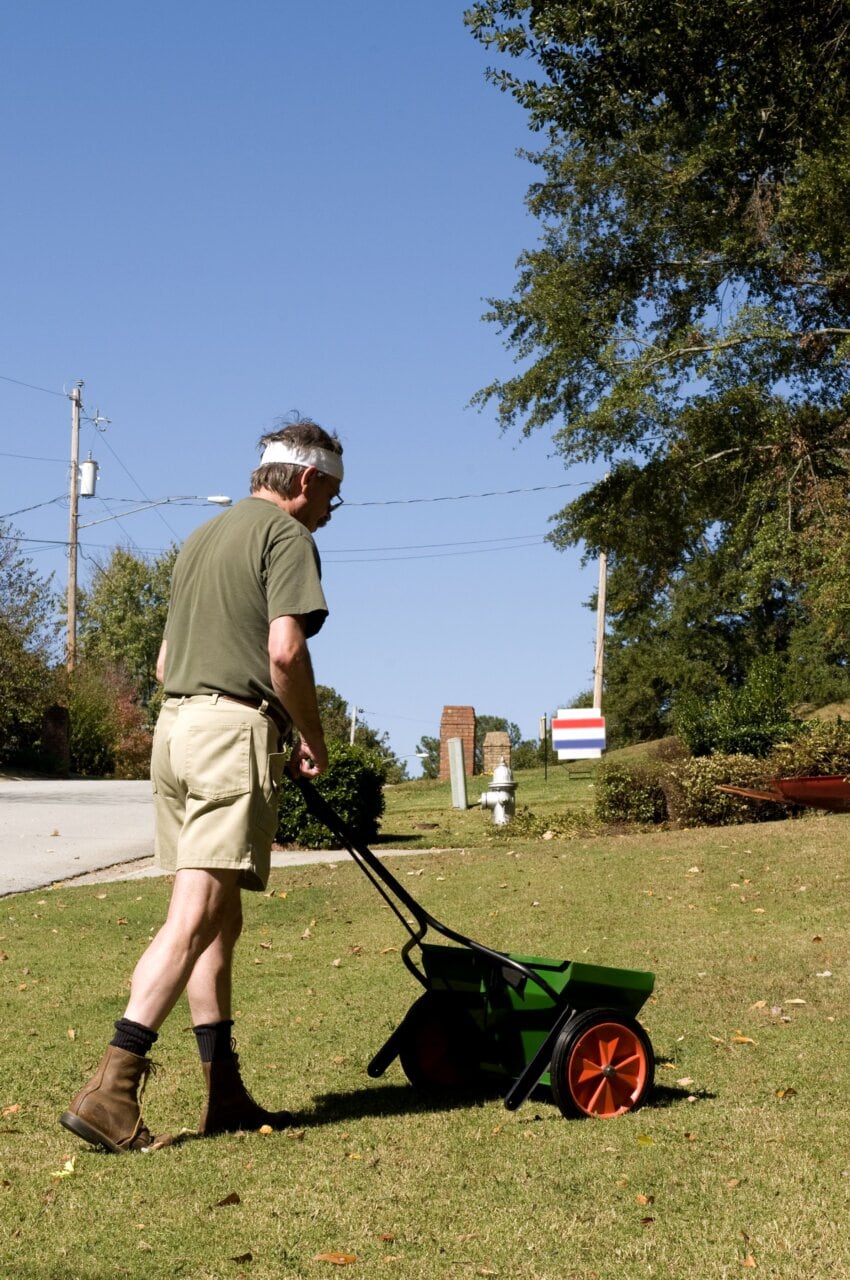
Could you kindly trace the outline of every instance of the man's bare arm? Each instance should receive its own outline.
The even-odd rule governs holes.
[[[292,773],[310,777],[316,776],[327,768],[327,752],[319,712],[313,668],[301,619],[297,617],[284,616],[273,619],[269,629],[268,647],[272,685],[276,694],[300,735],[301,743],[295,750],[289,766]]]
[[[156,663],[155,674],[157,680],[160,684],[164,683],[165,665],[167,643],[164,638],[161,644]]]

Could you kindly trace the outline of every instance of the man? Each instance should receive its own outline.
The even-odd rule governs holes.
[[[325,525],[341,501],[342,445],[312,421],[301,419],[261,439],[262,458],[251,478],[251,496],[196,530],[186,541],[175,562],[168,618],[157,671],[166,695],[154,737],[151,768],[155,804],[157,865],[175,875],[167,919],[140,959],[132,976],[130,1001],[99,1066],[60,1118],[60,1123],[86,1141],[118,1153],[150,1146],[154,1142],[142,1119],[140,1099],[151,1065],[148,1053],[181,993],[186,991],[207,1087],[207,1098],[198,1129],[201,1134],[289,1125],[291,1115],[260,1108],[244,1087],[232,1041],[231,979],[233,952],[242,927],[241,889],[264,890],[269,876],[271,845],[277,823],[278,788],[285,766],[293,776],[316,777],[328,764],[307,640],[319,630],[328,614],[312,532]],[[300,736],[288,760],[283,751],[294,727]]]

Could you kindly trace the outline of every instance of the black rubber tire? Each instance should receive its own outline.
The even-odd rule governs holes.
[[[584,1118],[600,1114],[609,1117],[638,1109],[646,1100],[654,1084],[655,1059],[651,1042],[645,1030],[633,1017],[618,1010],[599,1008],[580,1013],[567,1024],[558,1038],[551,1058],[550,1077],[553,1098],[564,1116],[570,1118]],[[593,1032],[596,1028],[601,1034],[607,1025],[616,1039],[617,1028],[621,1028],[629,1049],[618,1061],[615,1053],[609,1066],[594,1073],[593,1063],[589,1063],[590,1079],[578,1097],[575,1092],[578,1063],[573,1056],[594,1040]],[[595,1095],[595,1083],[600,1087],[601,1111],[588,1110],[591,1097]],[[606,1070],[613,1072],[610,1080],[606,1078]]]
[[[406,1016],[399,1060],[409,1082],[418,1089],[427,1091],[471,1089],[480,1081],[481,1035],[470,1013],[459,998],[448,992],[426,992],[413,1005]]]

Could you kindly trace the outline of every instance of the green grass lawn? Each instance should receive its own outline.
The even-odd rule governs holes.
[[[450,782],[419,780],[385,788],[386,805],[379,843],[404,848],[486,846],[501,838],[494,830],[490,812],[479,808],[480,795],[492,784],[489,776],[481,775],[467,780],[467,797],[469,808],[465,810],[452,809]],[[593,804],[593,762],[549,763],[547,770],[542,767],[517,773],[516,803],[519,811],[527,808],[543,820],[560,818],[566,813],[575,814],[591,812]]]
[[[237,1038],[249,1086],[262,1103],[296,1110],[298,1126],[290,1133],[189,1140],[151,1155],[111,1156],[92,1151],[58,1126],[57,1117],[97,1060],[126,999],[128,972],[164,913],[169,884],[158,880],[63,888],[5,898],[0,909],[0,1276],[23,1280],[103,1280],[114,1277],[288,1280],[343,1274],[411,1279],[490,1276],[547,1280],[621,1280],[633,1277],[850,1277],[850,1239],[845,1227],[850,1191],[847,819],[835,816],[736,828],[499,844],[395,860],[396,873],[435,915],[490,946],[656,971],[656,992],[641,1014],[659,1059],[655,1097],[644,1109],[612,1121],[566,1121],[545,1095],[508,1114],[497,1099],[421,1098],[408,1086],[396,1065],[378,1082],[365,1076],[366,1063],[419,992],[400,960],[401,926],[349,861],[274,873],[270,895],[246,895],[246,926],[237,964]],[[181,1003],[163,1029],[145,1102],[146,1120],[157,1133],[195,1126],[201,1105],[201,1078],[186,1006]],[[419,788],[400,805],[413,824],[417,810]],[[317,1260],[327,1252],[357,1258],[351,1263]]]

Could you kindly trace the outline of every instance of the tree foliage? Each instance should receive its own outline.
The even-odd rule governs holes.
[[[422,777],[434,780],[439,778],[440,754],[440,741],[439,737],[423,735],[416,746],[416,753],[421,757]]]
[[[78,776],[141,779],[149,776],[152,736],[134,686],[124,668],[108,667],[83,661],[66,681],[66,693],[70,720],[70,770]]]
[[[473,35],[501,57],[491,79],[520,102],[546,142],[531,158],[540,170],[527,201],[543,226],[540,242],[520,258],[516,292],[489,312],[521,362],[516,376],[483,388],[478,402],[495,399],[503,427],[550,428],[563,462],[603,462],[609,473],[559,513],[552,539],[559,546],[583,542],[590,553],[609,551],[608,701],[634,736],[644,736],[663,722],[678,687],[739,684],[757,653],[787,653],[798,698],[807,694],[805,669],[794,652],[819,652],[815,680],[847,691],[850,530],[845,514],[850,421],[850,10],[843,0],[802,0],[794,5],[758,0],[665,5],[658,0],[573,0],[481,0],[465,14]],[[525,79],[510,58],[535,72]]]
[[[119,669],[126,673],[143,705],[148,706],[158,689],[155,672],[157,657],[164,633],[176,547],[172,547],[160,556],[151,558],[137,555],[124,548],[115,548],[107,562],[96,567],[90,587],[78,594],[78,626],[80,651],[85,661],[106,671]]]
[[[52,651],[58,632],[58,625],[55,621],[55,602],[50,580],[41,579],[31,562],[21,553],[17,533],[7,522],[0,521],[0,762],[32,763],[38,744],[44,712],[56,695],[55,681],[51,670]]]

